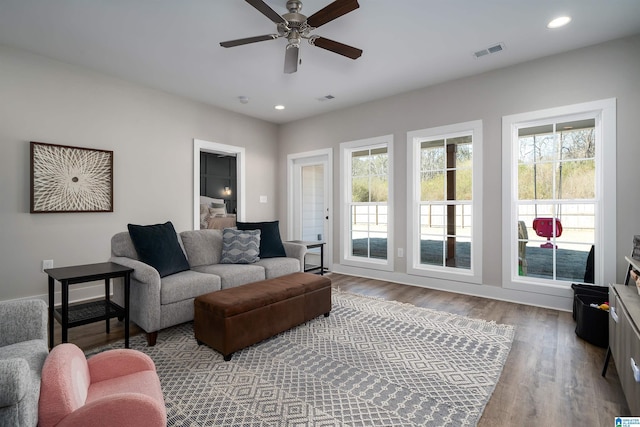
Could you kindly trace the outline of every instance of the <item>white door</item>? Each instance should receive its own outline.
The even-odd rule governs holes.
[[[324,249],[324,267],[330,270],[332,258],[332,213],[330,205],[332,176],[331,163],[331,149],[317,152],[302,153],[289,156],[289,234],[292,240],[300,240],[312,242],[325,242]],[[320,265],[320,249],[310,249],[306,260],[308,264]]]

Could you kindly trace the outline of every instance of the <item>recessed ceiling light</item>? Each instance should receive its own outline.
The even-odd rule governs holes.
[[[563,16],[554,19],[547,24],[547,28],[552,29],[558,28],[562,27],[566,25],[571,21],[571,17],[567,16]]]
[[[276,105],[274,108],[277,110],[284,110],[285,108],[285,106],[283,105]]]

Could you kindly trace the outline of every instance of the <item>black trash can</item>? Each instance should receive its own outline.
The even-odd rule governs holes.
[[[608,325],[609,319],[609,312],[596,307],[591,307],[590,304],[596,304],[600,305],[608,300],[608,293],[606,297],[600,296],[578,295],[574,295],[574,302],[576,322],[575,334],[590,343],[600,347],[607,348],[609,343],[609,329]]]
[[[608,287],[606,286],[589,285],[583,284],[572,284],[572,288],[574,291],[573,314],[574,321],[576,318],[576,312],[578,303],[575,296],[582,295],[599,297],[603,298],[600,303],[604,302],[608,302]]]

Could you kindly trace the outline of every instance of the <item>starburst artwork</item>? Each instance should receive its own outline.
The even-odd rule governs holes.
[[[31,142],[31,213],[60,212],[113,212],[113,151],[100,150],[50,144]]]

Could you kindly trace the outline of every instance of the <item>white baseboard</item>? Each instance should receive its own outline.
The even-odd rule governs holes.
[[[104,281],[100,282],[95,282],[95,286],[88,283],[81,285],[73,285],[69,287],[69,303],[76,303],[93,299],[104,298]],[[56,282],[54,297],[54,305],[57,306],[61,305],[62,295],[60,288],[60,284]],[[49,297],[47,293],[33,296],[15,299],[12,301],[35,299],[41,299],[48,305],[49,301]]]
[[[347,266],[334,263],[332,272],[348,275],[368,278],[415,286],[480,297],[509,302],[564,311],[572,311],[573,303],[573,297],[562,297],[531,292],[526,292],[503,288],[498,286],[483,285],[417,276],[396,272],[390,272]]]

